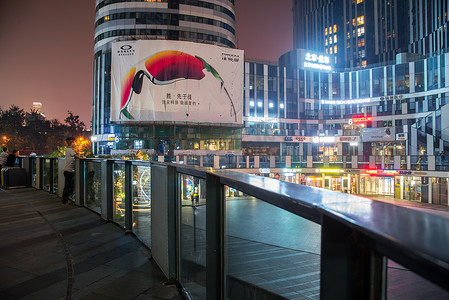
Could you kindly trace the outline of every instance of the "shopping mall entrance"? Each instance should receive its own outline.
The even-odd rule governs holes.
[[[368,195],[372,194],[390,196],[394,196],[394,177],[390,177],[388,176],[382,177],[365,175],[361,175],[359,183],[359,194]]]

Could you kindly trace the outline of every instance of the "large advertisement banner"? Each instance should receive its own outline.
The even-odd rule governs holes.
[[[360,133],[361,138],[362,142],[375,142],[379,141],[380,142],[395,141],[395,128],[393,127],[382,127],[378,128],[366,128],[361,130]]]
[[[239,50],[189,42],[158,40],[121,41],[112,44],[111,114],[111,121],[116,123],[139,122],[198,123],[209,123],[235,126],[242,125],[243,105],[243,75],[244,57],[243,51]]]

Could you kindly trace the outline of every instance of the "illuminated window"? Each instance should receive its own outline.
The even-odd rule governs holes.
[[[362,38],[358,40],[358,47],[361,47],[365,46],[365,40],[366,39]]]
[[[337,64],[337,57],[335,57],[335,64]]]
[[[350,36],[350,32],[347,32],[347,37],[349,40]]]
[[[104,19],[106,21],[110,20],[110,16],[108,15],[109,16],[105,16]]]
[[[334,35],[334,39],[333,42],[336,43],[337,43],[337,35]]]
[[[365,67],[366,67],[367,63],[365,59],[363,62],[362,60],[362,66]]]
[[[337,31],[337,26],[336,24],[333,26],[333,30],[335,34]]]
[[[357,0],[357,4],[362,3],[364,1],[362,0]]]
[[[336,55],[337,51],[337,45],[335,45],[334,48],[334,52]]]
[[[329,27],[329,34],[332,34],[332,27],[333,26]]]
[[[357,29],[357,35],[360,36],[364,35],[364,27],[361,27]]]
[[[332,44],[332,37],[329,37],[329,44]]]
[[[328,29],[326,27],[325,29],[325,35],[329,34],[328,33]]]
[[[354,18],[352,21],[353,26],[355,27],[356,25],[356,20]]]
[[[357,18],[357,26],[363,25],[364,23],[364,16],[361,16]]]
[[[328,44],[328,41],[326,37],[325,42],[325,46],[329,45]]]
[[[328,54],[328,48],[326,48],[326,54]]]
[[[330,47],[330,54],[333,54],[333,49],[334,48]]]

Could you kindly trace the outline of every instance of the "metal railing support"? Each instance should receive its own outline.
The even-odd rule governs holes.
[[[365,244],[361,235],[348,227],[340,221],[337,221],[323,214],[322,221],[321,246],[321,262],[320,295],[320,300],[335,299],[367,299],[371,300],[378,299],[386,299],[386,280],[387,276],[386,267],[386,258],[378,254]]]
[[[109,221],[113,220],[113,160],[105,160],[101,162],[101,184],[102,188],[101,197],[101,217],[105,220]]]
[[[84,161],[81,159],[77,159],[75,162],[75,168],[76,172],[75,181],[75,203],[80,206],[84,206]]]
[[[213,299],[220,300],[225,299],[225,280],[226,276],[224,256],[225,256],[225,190],[218,177],[212,174],[206,174],[206,254],[206,299]]]

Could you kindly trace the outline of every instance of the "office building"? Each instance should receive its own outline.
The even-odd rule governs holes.
[[[96,0],[95,32],[93,116],[92,120],[93,145],[94,153],[101,154],[110,153],[111,149],[121,149],[138,148],[155,149],[159,143],[165,144],[164,148],[175,147],[173,140],[177,139],[180,144],[187,144],[187,135],[209,134],[220,137],[227,137],[228,143],[239,145],[239,142],[233,143],[233,129],[215,127],[207,130],[182,126],[177,127],[158,124],[148,124],[144,126],[116,125],[111,122],[111,54],[112,44],[117,41],[158,40],[188,41],[198,43],[210,44],[230,48],[235,48],[235,17],[233,0],[221,0],[212,2],[181,0],[177,1],[165,0],[141,1]]]

